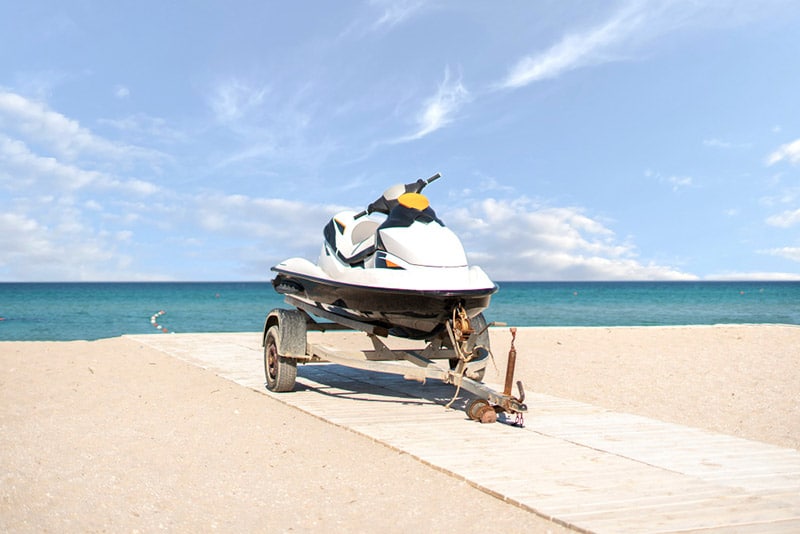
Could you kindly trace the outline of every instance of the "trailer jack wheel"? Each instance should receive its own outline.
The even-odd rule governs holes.
[[[467,414],[470,419],[484,423],[494,423],[497,419],[497,414],[494,408],[484,399],[477,398],[469,402],[466,409]]]
[[[296,367],[297,363],[295,359],[285,357],[280,355],[278,351],[279,341],[279,330],[278,326],[271,326],[267,332],[264,347],[264,364],[266,383],[267,389],[274,392],[286,392],[294,389],[297,371]]]

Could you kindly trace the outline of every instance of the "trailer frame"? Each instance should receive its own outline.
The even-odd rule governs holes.
[[[481,331],[472,334],[485,342],[473,347],[466,356],[460,348],[443,346],[438,340],[429,341],[423,349],[405,349],[389,348],[382,338],[388,337],[388,332],[371,324],[345,318],[287,295],[286,302],[296,308],[292,310],[277,308],[270,311],[265,320],[262,338],[264,353],[265,387],[272,392],[288,392],[294,389],[298,364],[329,362],[362,370],[400,375],[407,379],[424,382],[428,379],[434,379],[454,386],[456,391],[447,408],[451,406],[462,388],[476,397],[467,404],[466,413],[470,418],[484,422],[495,422],[498,413],[507,413],[516,416],[514,424],[521,427],[527,407],[524,403],[525,394],[521,382],[517,382],[518,396],[511,395],[511,383],[514,371],[511,357],[506,372],[506,386],[502,394],[481,382],[491,355],[488,345],[488,325],[484,325]],[[367,350],[340,349],[325,343],[312,343],[308,341],[308,331],[325,331],[348,330],[363,331],[369,338],[374,348]],[[316,321],[312,314],[332,322]],[[449,365],[442,366],[435,360],[443,361]]]

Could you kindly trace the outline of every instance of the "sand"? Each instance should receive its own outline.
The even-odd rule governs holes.
[[[0,530],[5,532],[46,531],[297,531],[367,531],[404,532],[414,529],[429,532],[563,532],[564,528],[501,501],[407,456],[339,427],[335,427],[274,400],[122,337],[94,342],[1,342],[0,354]],[[628,412],[800,449],[800,326],[724,326],[659,328],[520,328],[517,338],[518,374],[528,389]],[[490,369],[486,380],[501,382],[510,340],[508,328],[492,329],[492,342],[500,373]]]
[[[577,400],[620,411],[792,448],[800,449],[800,326],[782,325],[721,325],[717,326],[602,328],[523,328],[517,332],[517,377],[522,379],[528,390]],[[499,369],[489,368],[485,380],[502,384],[511,336],[508,328],[492,330],[492,347]]]

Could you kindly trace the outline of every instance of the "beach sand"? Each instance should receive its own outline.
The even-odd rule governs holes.
[[[528,390],[581,401],[619,411],[728,434],[800,450],[800,325],[721,325],[716,326],[582,328],[523,328],[518,330],[515,346],[518,352],[516,374]],[[503,383],[511,336],[507,327],[492,330],[492,347],[499,370],[489,365],[485,381]]]
[[[330,424],[124,337],[92,342],[1,342],[0,351],[0,530],[5,531],[151,531],[159,529],[209,531],[368,531],[403,532],[415,529],[430,532],[564,532],[563,528],[482,492],[458,480],[366,438]],[[721,326],[657,328],[523,328],[517,334],[518,373],[526,389],[787,447],[800,448],[800,326]],[[490,333],[499,371],[489,368],[486,381],[501,382],[510,341],[509,328],[496,328]]]

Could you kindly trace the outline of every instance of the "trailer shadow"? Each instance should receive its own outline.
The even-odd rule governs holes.
[[[368,403],[385,403],[407,405],[437,405],[444,406],[450,403],[456,393],[456,387],[434,379],[429,379],[424,382],[406,379],[399,375],[374,371],[368,371],[331,363],[324,364],[308,364],[298,367],[298,378],[305,379],[315,384],[309,384],[298,381],[294,390],[314,391],[326,396]],[[467,403],[476,397],[462,389],[451,406],[454,410],[464,410]]]

